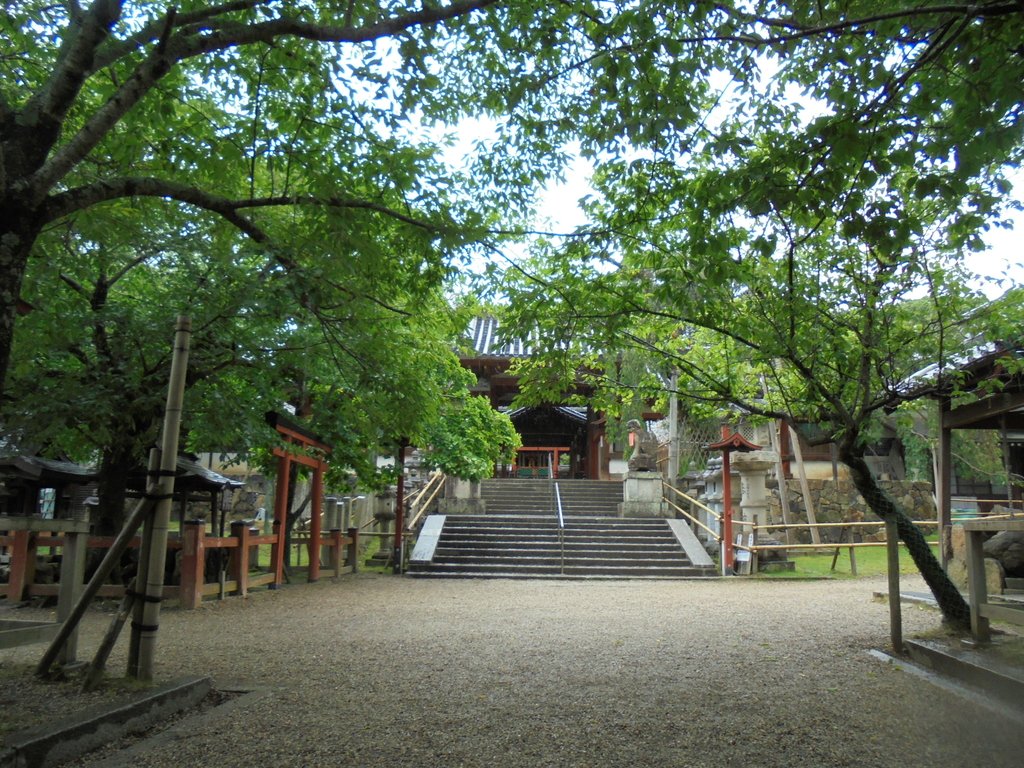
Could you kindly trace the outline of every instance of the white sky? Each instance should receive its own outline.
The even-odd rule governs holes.
[[[991,278],[999,282],[987,281],[980,287],[991,298],[995,298],[1014,285],[1024,284],[1024,212],[1012,212],[1007,218],[1014,222],[1014,229],[993,228],[982,237],[988,246],[988,250],[970,255],[965,258],[965,266],[972,272],[985,278]],[[567,173],[565,182],[548,186],[542,194],[539,208],[550,221],[550,226],[557,231],[570,231],[573,227],[586,223],[586,218],[577,201],[593,191],[588,182],[593,166],[579,157]],[[1013,197],[1020,202],[1024,196],[1024,171],[1016,170],[1009,176],[1014,185]]]

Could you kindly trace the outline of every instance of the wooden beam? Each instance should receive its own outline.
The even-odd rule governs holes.
[[[954,429],[966,429],[999,428],[1001,424],[999,418],[1005,415],[1007,419],[1007,426],[1013,429],[1024,429],[1024,413],[1012,413],[1024,409],[1024,392],[1007,392],[990,396],[979,401],[960,406],[943,415],[942,427]]]

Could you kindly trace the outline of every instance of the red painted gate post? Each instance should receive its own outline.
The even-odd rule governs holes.
[[[202,602],[202,592],[205,581],[205,520],[190,520],[185,522],[185,526],[182,543],[181,573],[179,597],[181,608],[187,610],[196,609]]]
[[[10,564],[7,598],[10,602],[19,602],[27,598],[28,589],[34,581],[35,573],[36,555],[35,537],[33,532],[28,530],[15,530],[11,541]]]
[[[247,595],[248,585],[248,577],[250,566],[249,560],[250,556],[250,530],[248,521],[242,520],[236,520],[231,523],[232,536],[236,539],[237,545],[232,553],[230,563],[231,575],[236,584],[236,594],[243,597]]]

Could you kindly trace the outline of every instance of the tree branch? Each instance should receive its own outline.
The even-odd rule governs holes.
[[[380,214],[405,224],[432,233],[441,234],[453,230],[451,225],[441,225],[409,215],[377,202],[354,198],[332,197],[320,198],[308,195],[283,195],[249,199],[232,199],[216,195],[194,187],[167,180],[145,177],[123,177],[119,179],[101,181],[66,191],[49,198],[42,211],[47,221],[53,221],[96,204],[116,199],[136,197],[150,197],[172,199],[211,211],[223,217],[254,240],[261,243],[269,242],[269,235],[239,212],[249,209],[303,205],[365,210]]]

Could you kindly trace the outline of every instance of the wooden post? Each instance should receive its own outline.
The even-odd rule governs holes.
[[[143,518],[153,508],[153,499],[145,498],[140,500],[129,516],[124,526],[107,552],[77,601],[37,666],[35,672],[36,676],[45,677],[56,660],[60,649],[74,631],[89,605],[130,543]],[[154,453],[150,453],[152,462]]]
[[[396,458],[397,472],[395,514],[395,526],[393,550],[392,557],[395,573],[402,573],[404,567],[403,548],[403,529],[405,524],[404,511],[405,500],[404,495],[404,465],[406,444],[403,440],[399,446]]]
[[[152,517],[145,527],[150,548],[145,583],[141,583],[142,597],[135,610],[132,625],[133,640],[137,638],[138,653],[129,657],[128,674],[141,680],[151,680],[153,676],[157,636],[161,603],[163,598],[164,571],[167,549],[167,533],[172,509],[180,425],[191,334],[191,322],[188,317],[179,316],[177,325],[161,442],[161,461],[156,494],[156,507]]]
[[[28,530],[14,530],[11,538],[10,569],[8,584],[7,599],[11,602],[19,602],[25,599],[28,588],[34,581],[36,560],[35,532]]]
[[[348,543],[347,564],[352,567],[352,572],[355,573],[358,571],[358,550],[359,528],[355,527],[350,527],[347,532]]]
[[[83,691],[92,691],[102,679],[106,662],[116,642],[119,635],[133,608],[136,590],[136,579],[133,579],[128,585],[118,609],[111,621],[107,631],[83,678],[81,687]]]
[[[886,537],[888,572],[888,596],[890,619],[891,642],[894,653],[901,654],[903,651],[900,591],[899,536],[895,520],[887,520],[885,525],[886,531]]]
[[[311,496],[310,537],[308,549],[309,554],[308,583],[318,582],[320,575],[320,555],[322,524],[323,474],[326,466],[322,463],[313,469]]]
[[[985,605],[988,601],[982,531],[966,530],[966,546],[971,628],[974,639],[979,642],[986,643],[991,640],[990,624],[989,619],[981,614],[981,606]]]
[[[781,516],[783,525],[789,526],[790,513],[787,480],[786,475],[786,465],[782,457],[782,430],[784,426],[783,421],[779,420],[774,422],[769,430],[770,441],[772,449],[776,452],[776,471],[779,487]],[[791,535],[788,527],[784,529],[785,543],[791,543]]]
[[[939,404],[939,417],[938,472],[935,480],[937,501],[937,520],[939,528],[940,560],[944,568],[947,568],[952,557],[952,506],[951,502],[952,480],[952,454],[951,443],[952,431],[946,422],[951,408],[950,398],[944,397]]]
[[[345,539],[340,528],[335,528],[330,531],[330,538],[331,540],[329,558],[329,567],[332,571],[335,577],[340,576],[343,562],[342,551]]]
[[[285,534],[287,522],[287,513],[290,472],[290,457],[286,453],[278,458],[277,482],[275,493],[273,531],[276,540],[272,548],[272,555],[271,570],[274,574],[274,580],[269,588],[276,589],[283,583],[285,546]]]
[[[232,552],[230,558],[230,572],[237,585],[236,594],[243,597],[247,596],[248,586],[248,578],[250,566],[249,562],[250,552],[250,529],[247,521],[241,520],[231,522],[231,534],[237,541],[237,545]]]
[[[62,555],[58,596],[57,621],[63,623],[69,618],[74,605],[82,591],[85,571],[88,531],[79,532],[65,531],[63,537]],[[75,663],[77,654],[78,629],[76,624],[61,648],[57,659],[59,664],[64,665]]]
[[[205,582],[205,520],[190,520],[185,523],[183,532],[181,556],[181,572],[179,596],[181,608],[185,610],[194,610],[202,603],[202,592]]]
[[[810,531],[812,543],[817,544],[821,543],[819,530],[815,526],[817,522],[813,500],[811,496],[802,455],[799,436],[793,428],[788,427],[797,466],[801,489],[804,499],[804,504],[808,519],[808,523],[812,524]]]

